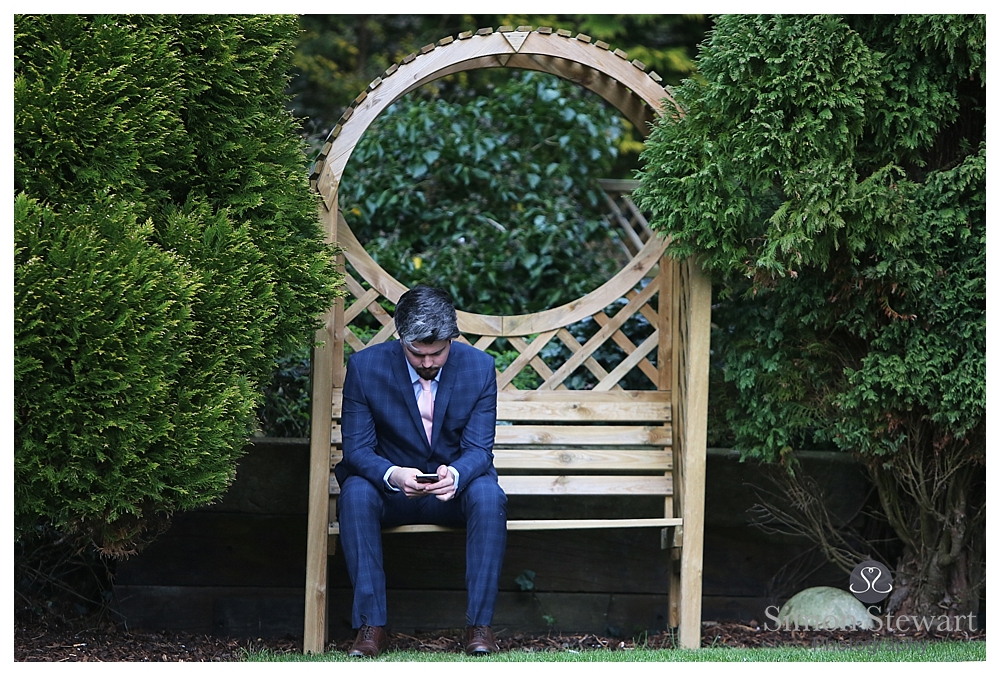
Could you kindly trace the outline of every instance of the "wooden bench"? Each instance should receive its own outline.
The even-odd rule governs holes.
[[[498,422],[494,455],[501,486],[508,496],[611,496],[622,498],[621,511],[629,512],[630,497],[651,496],[662,498],[662,513],[654,517],[635,510],[635,516],[620,518],[518,519],[508,520],[508,531],[651,527],[664,529],[663,546],[673,542],[668,530],[681,525],[682,519],[674,516],[669,392],[592,392],[562,391],[543,392],[514,390],[498,393]],[[385,533],[446,531],[454,529],[430,525],[411,525],[385,529]],[[340,460],[339,407],[334,412],[334,464]],[[328,532],[332,536],[339,535],[339,523],[331,519]],[[339,495],[339,487],[331,472],[330,494]],[[340,400],[342,392],[335,392],[335,402]]]
[[[508,518],[507,531],[530,531],[641,528],[660,528],[660,547],[670,550],[669,601],[670,626],[679,625],[681,591],[679,570],[683,519],[675,515],[670,391],[535,391],[501,390],[498,394],[498,418],[493,459],[501,485],[509,499],[508,514],[517,513],[520,499],[526,496],[585,498],[601,497],[612,498],[614,518],[603,518],[592,513],[581,518],[577,505],[584,506],[585,500],[570,500],[561,511],[571,511],[573,517],[556,519]],[[330,472],[329,554],[335,551],[339,525],[335,518],[339,484]],[[342,457],[339,421],[342,390],[335,390],[332,437],[332,465]],[[384,534],[454,531],[458,529],[432,525],[408,525],[383,529]],[[659,498],[654,514],[644,497]]]

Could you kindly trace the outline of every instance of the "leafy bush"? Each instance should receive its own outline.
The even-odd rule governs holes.
[[[622,265],[614,256],[603,215],[605,201],[595,179],[606,176],[617,154],[615,143],[623,131],[618,116],[588,91],[549,75],[519,71],[489,94],[455,100],[427,99],[412,94],[395,103],[368,129],[350,158],[340,190],[340,204],[354,232],[383,268],[408,285],[427,283],[447,288],[459,306],[484,314],[522,314],[567,303],[596,288]]]
[[[975,612],[984,578],[985,510],[985,319],[986,165],[985,16],[728,16],[719,18],[698,59],[701,79],[688,81],[676,91],[686,116],[660,124],[648,141],[638,203],[653,213],[652,225],[673,235],[675,256],[702,255],[717,280],[716,348],[727,383],[728,418],[737,445],[749,455],[793,464],[794,449],[826,444],[856,454],[869,468],[887,518],[904,545],[888,610],[923,616]]]
[[[14,146],[15,230],[15,514],[19,530],[40,521],[94,541],[107,554],[135,552],[166,515],[217,500],[233,479],[260,397],[257,383],[269,375],[275,357],[308,339],[341,283],[317,223],[315,198],[308,191],[305,157],[284,94],[296,25],[294,17],[128,16],[15,16]]]

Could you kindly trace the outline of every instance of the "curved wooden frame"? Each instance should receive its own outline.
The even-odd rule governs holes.
[[[675,507],[682,518],[673,535],[674,552],[680,555],[680,572],[671,574],[671,597],[679,593],[679,609],[671,598],[671,625],[677,611],[681,647],[697,648],[700,644],[705,435],[707,419],[707,372],[711,285],[699,266],[690,261],[676,265],[663,256],[667,241],[651,236],[627,266],[596,290],[566,305],[530,315],[498,317],[459,312],[459,330],[476,335],[506,336],[515,344],[527,348],[522,336],[540,334],[515,362],[531,361],[546,340],[572,322],[594,315],[602,322],[601,339],[611,336],[630,313],[641,308],[650,297],[659,292],[661,325],[670,329],[659,344],[658,363],[676,365],[656,373],[660,389],[670,389],[685,400],[674,402],[676,476],[682,479],[674,494]],[[506,67],[541,71],[563,77],[596,93],[618,109],[644,135],[667,101],[678,115],[680,110],[655,73],[645,73],[645,65],[603,42],[562,30],[501,27],[495,33],[490,27],[442,39],[410,55],[375,79],[344,113],[322,149],[310,181],[325,205],[321,215],[328,241],[343,246],[347,258],[377,292],[395,302],[406,288],[376,264],[357,240],[338,208],[338,187],[348,160],[364,132],[391,103],[418,87],[446,75],[481,68]],[[330,514],[331,418],[334,388],[341,386],[344,373],[345,303],[339,298],[325,317],[325,326],[317,332],[314,357],[304,641],[303,652],[323,652],[326,636],[326,575]],[[617,335],[632,354],[621,364],[623,372],[636,365],[656,342],[656,333],[638,349]],[[600,309],[625,294],[631,298],[620,320],[607,319]],[[586,346],[555,375],[548,389],[556,388],[561,373],[588,361]],[[657,264],[661,265],[657,280],[638,295],[632,289]],[[621,376],[611,373],[609,384]],[[518,398],[517,390],[504,396]]]
[[[425,84],[450,74],[482,68],[505,67],[542,71],[568,79],[598,94],[624,114],[644,136],[655,116],[663,112],[662,101],[668,100],[676,107],[672,97],[659,83],[659,77],[654,73],[646,74],[644,64],[636,60],[629,62],[626,53],[619,50],[610,51],[609,45],[600,41],[592,44],[590,37],[580,34],[571,39],[568,31],[542,28],[532,31],[526,26],[515,31],[509,27],[502,27],[495,33],[489,28],[460,34],[457,40],[449,37],[422,48],[420,56],[411,54],[377,78],[355,100],[332,131],[320,154],[312,179],[328,208],[333,210],[334,198],[348,160],[363,133],[386,108],[407,93]]]
[[[593,315],[605,308],[610,300],[622,297],[657,265],[667,245],[667,240],[661,237],[653,237],[648,240],[632,261],[609,280],[593,291],[578,299],[559,307],[526,315],[496,316],[457,311],[459,328],[464,333],[480,335],[488,334],[499,336],[524,336],[553,330]],[[407,288],[382,268],[366,251],[349,227],[344,217],[340,213],[338,230],[339,242],[352,265],[384,296],[395,303]]]

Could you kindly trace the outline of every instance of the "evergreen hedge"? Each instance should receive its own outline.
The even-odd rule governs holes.
[[[650,225],[673,236],[672,254],[701,256],[713,275],[716,289],[714,355],[723,375],[720,399],[736,446],[750,456],[780,462],[793,471],[795,450],[827,446],[853,453],[869,468],[885,515],[902,545],[887,610],[921,616],[975,612],[985,580],[986,342],[986,21],[984,15],[772,16],[720,16],[699,57],[700,78],[686,81],[675,93],[686,115],[661,121],[648,140],[638,201],[653,213]],[[813,535],[825,552],[848,572],[878,545],[867,542],[853,551],[829,521]]]
[[[308,190],[306,158],[295,120],[286,112],[286,86],[298,20],[284,16],[45,16],[15,16],[14,146],[15,240],[15,329],[14,384],[16,537],[43,522],[92,541],[106,554],[134,553],[171,513],[216,501],[234,479],[236,462],[252,429],[261,380],[270,375],[276,357],[307,340],[341,284],[318,224],[316,199]]]

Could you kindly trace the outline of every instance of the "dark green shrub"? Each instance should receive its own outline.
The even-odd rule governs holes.
[[[317,201],[308,191],[306,162],[284,92],[297,22],[294,17],[96,16],[15,16],[15,514],[19,528],[41,521],[92,540],[107,554],[134,552],[170,513],[216,501],[231,482],[260,398],[258,383],[269,376],[275,356],[307,340],[340,284],[317,223]]]
[[[288,437],[305,438],[310,436],[311,404],[311,351],[307,345],[279,357],[275,362],[275,367],[270,379],[263,388],[263,400],[257,412],[259,423],[259,434],[270,437]]]
[[[986,168],[985,16],[803,16],[722,16],[700,54],[700,79],[687,81],[677,92],[686,116],[659,124],[647,144],[639,203],[654,214],[652,225],[673,235],[675,255],[702,254],[717,284],[715,353],[729,391],[722,397],[736,445],[750,456],[783,462],[794,470],[794,450],[825,445],[853,453],[868,467],[889,523],[903,544],[888,610],[920,616],[975,613],[985,576]],[[843,562],[865,552],[833,552]]]
[[[364,134],[347,165],[339,200],[353,231],[383,268],[406,284],[428,283],[447,288],[461,308],[484,314],[522,314],[567,303],[596,288],[621,267],[604,218],[606,206],[596,179],[608,177],[623,129],[615,111],[581,87],[545,74],[519,71],[487,95],[458,96],[454,101],[409,95],[392,105]]]

